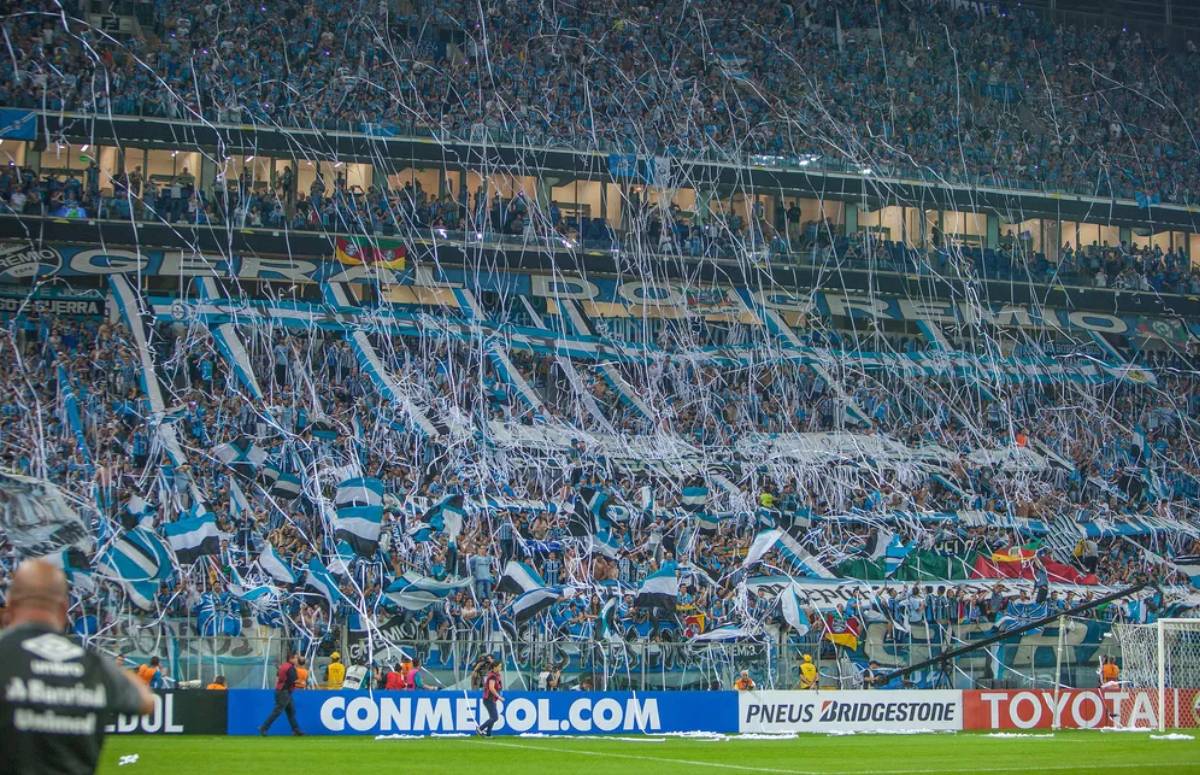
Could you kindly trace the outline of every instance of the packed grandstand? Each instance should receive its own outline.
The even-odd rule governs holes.
[[[97,647],[139,662],[161,656],[169,683],[227,678],[233,687],[263,688],[291,646],[322,667],[334,652],[367,671],[415,656],[429,686],[469,685],[479,655],[501,655],[525,687],[730,687],[743,669],[765,687],[795,687],[810,656],[827,687],[1031,686],[1054,668],[1066,686],[1095,685],[1099,657],[1120,655],[1111,625],[1189,615],[1200,602],[1197,338],[1200,240],[1191,209],[1200,153],[1194,142],[1196,49],[1112,28],[1049,24],[1044,17],[986,2],[779,2],[748,8],[721,2],[471,3],[448,1],[85,4],[45,1],[0,4],[7,54],[0,57],[0,268],[0,463],[6,468],[3,572],[24,556],[54,556],[72,578],[72,627]],[[965,658],[887,680],[888,672],[1069,610],[1069,615]],[[60,531],[37,530],[22,510],[46,480],[63,492]]]

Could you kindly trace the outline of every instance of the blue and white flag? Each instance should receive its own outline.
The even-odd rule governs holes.
[[[235,518],[244,513],[249,514],[253,514],[253,509],[243,490],[235,478],[229,479],[229,509],[230,517]]]
[[[384,483],[377,478],[357,477],[342,481],[336,488],[334,500],[335,506],[340,508],[344,506],[382,506],[384,491]]]
[[[1004,631],[1020,627],[1046,617],[1050,611],[1045,603],[1010,601],[1003,613],[996,619],[995,626],[997,630]],[[1036,628],[1028,632],[1034,634],[1040,634],[1044,628]]]
[[[312,590],[323,596],[331,607],[340,602],[343,598],[336,582],[327,568],[322,564],[318,558],[314,557],[309,561],[304,581],[305,588]]]
[[[90,575],[92,569],[88,554],[75,546],[68,546],[57,552],[41,557],[42,560],[62,569],[68,580],[74,582],[76,575]]]
[[[350,576],[352,567],[358,558],[357,553],[349,543],[343,540],[339,542],[335,548],[335,553],[330,559],[328,566],[328,570],[334,574],[340,576]]]
[[[670,561],[663,564],[661,568],[648,576],[641,584],[634,601],[634,606],[640,608],[663,608],[674,611],[679,593],[679,582],[677,574],[677,566],[675,562]]]
[[[163,532],[180,565],[189,565],[204,556],[219,553],[221,534],[211,513],[205,513],[197,517],[181,519],[163,526]]]
[[[682,509],[690,513],[696,514],[704,511],[708,500],[708,488],[701,483],[687,485],[682,488],[681,493],[680,504]]]
[[[159,584],[155,581],[140,581],[118,580],[124,590],[130,603],[139,609],[145,611],[153,611],[157,609],[156,600]]]
[[[567,525],[568,533],[573,536],[580,537],[596,534],[607,528],[611,527],[607,514],[609,503],[608,495],[602,490],[590,487],[581,487],[575,499],[573,510],[568,518]]]
[[[894,534],[885,527],[876,527],[868,539],[865,546],[865,552],[869,560],[876,561],[884,557],[888,546],[893,538]]]
[[[901,566],[907,557],[915,549],[915,544],[905,545],[899,535],[893,535],[885,551],[884,559],[885,575],[889,577],[895,573]]]
[[[621,636],[617,622],[618,605],[619,601],[617,595],[613,595],[605,602],[600,611],[596,625],[597,639],[603,641],[621,641]]]
[[[216,446],[211,450],[214,457],[237,474],[247,478],[254,478],[257,471],[265,465],[269,457],[268,452],[255,444],[247,438],[243,438],[236,441],[227,442]]]
[[[612,536],[610,530],[606,529],[598,533],[587,537],[587,545],[584,550],[586,554],[596,553],[613,560],[617,559],[619,552],[619,547],[616,541]]]
[[[137,494],[130,497],[126,503],[121,518],[121,525],[129,530],[136,527],[150,527],[157,510],[156,506]]]
[[[265,606],[276,601],[280,594],[278,589],[268,584],[252,585],[247,585],[235,569],[231,569],[231,579],[227,589],[233,597],[255,608]]]
[[[716,533],[724,516],[705,511],[695,512],[696,526],[701,534],[711,534]]]
[[[868,540],[865,550],[869,559],[873,561],[883,560],[885,575],[889,577],[896,572],[915,547],[911,545],[906,546],[898,535],[884,527],[877,527]]]
[[[267,494],[276,499],[290,501],[294,500],[301,494],[303,487],[299,476],[288,473],[279,473],[272,480],[267,488]]]
[[[811,628],[810,621],[804,609],[802,600],[795,584],[790,584],[781,591],[779,599],[783,616],[785,620],[798,637],[803,637]]]
[[[290,586],[295,584],[299,580],[289,564],[283,561],[271,544],[267,542],[259,556],[258,563],[260,569],[276,582]]]
[[[448,541],[454,542],[461,532],[465,516],[464,500],[462,495],[448,495],[428,509],[421,518],[409,527],[408,532],[414,541],[421,542],[431,540],[433,533],[441,533],[447,536]]]
[[[751,544],[743,561],[743,567],[750,567],[761,561],[764,555],[774,547],[783,531],[779,529],[772,529],[759,532]]]
[[[216,595],[210,592],[205,592],[192,610],[192,615],[196,632],[202,636],[209,637],[220,635],[235,637],[241,634],[242,624],[240,613],[232,603],[232,595]]]
[[[359,557],[374,557],[377,552],[381,529],[383,510],[382,505],[346,505],[337,508],[333,521],[334,541],[347,543]]]
[[[451,594],[470,585],[470,578],[460,578],[441,581],[412,572],[407,572],[386,587],[383,594],[393,603],[408,610],[420,610],[441,601]]]
[[[762,630],[731,623],[713,629],[696,635],[689,640],[693,643],[716,642],[726,642],[756,637],[761,634]]]
[[[516,560],[509,560],[495,588],[495,592],[514,594],[519,594],[537,588],[545,587],[546,583],[539,573],[531,566]]]
[[[1172,564],[1177,571],[1188,577],[1192,586],[1200,588],[1200,555],[1182,555],[1175,558]]]
[[[837,576],[818,561],[802,547],[796,535],[788,530],[780,530],[776,545],[782,558],[790,562],[797,573],[808,576],[833,579]]]
[[[141,528],[121,532],[100,554],[97,563],[103,573],[124,582],[145,581],[156,581],[168,578],[172,572],[173,566],[170,550],[157,535]]]
[[[546,587],[531,590],[521,595],[513,601],[510,607],[515,623],[519,627],[530,619],[556,603],[562,596],[562,588],[554,587]]]

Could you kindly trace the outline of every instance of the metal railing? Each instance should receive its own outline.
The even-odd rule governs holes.
[[[814,629],[802,638],[770,629],[759,639],[734,642],[672,641],[658,638],[607,641],[513,637],[504,632],[466,632],[450,639],[425,639],[408,628],[403,639],[388,639],[379,632],[344,632],[339,642],[317,648],[271,628],[256,627],[239,636],[198,636],[182,621],[165,620],[146,628],[131,624],[91,637],[91,645],[113,656],[121,655],[134,665],[159,656],[168,685],[204,685],[223,674],[230,688],[271,688],[278,664],[293,648],[307,654],[312,686],[323,687],[330,653],[337,649],[345,664],[384,669],[410,657],[419,663],[424,689],[472,689],[476,661],[488,654],[503,661],[509,686],[530,690],[553,688],[641,691],[730,688],[743,670],[763,689],[792,689],[800,685],[803,656],[811,656],[822,688],[865,688],[868,662],[874,662],[879,675],[914,664],[997,632],[991,623],[934,624],[916,622],[904,630],[884,621],[864,624],[856,648],[837,647]],[[1096,686],[1099,656],[1120,656],[1107,622],[1071,618],[1064,627],[1050,626],[965,655],[898,681],[891,688],[1039,688]],[[373,685],[369,670],[363,688]]]

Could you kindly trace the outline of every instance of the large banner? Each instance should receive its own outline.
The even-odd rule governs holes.
[[[154,710],[145,716],[119,714],[113,723],[106,726],[106,732],[113,734],[177,734],[222,735],[226,733],[227,706],[227,692],[202,690],[189,690],[165,691],[156,693]]]
[[[1156,729],[1159,721],[1158,693],[1149,689],[1064,689],[1056,694],[1054,690],[977,690],[673,692],[507,692],[495,734],[585,735],[695,732],[781,734],[785,733],[902,732],[1114,727]],[[485,714],[479,692],[447,691],[303,691],[294,693],[298,722],[306,735],[471,734]],[[105,728],[109,734],[149,734],[254,735],[274,706],[274,692],[258,690],[176,690],[157,693],[154,711],[143,716],[119,716]],[[1200,727],[1200,690],[1168,689],[1165,695],[1166,727]],[[283,716],[274,723],[271,734],[291,734]]]
[[[981,323],[1000,328],[1051,329],[1157,338],[1182,346],[1192,339],[1188,326],[1181,319],[1050,308],[1016,304],[1001,305],[857,295],[823,290],[798,296],[787,291],[751,289],[715,284],[691,284],[661,280],[619,280],[583,276],[564,271],[551,275],[499,271],[481,274],[450,267],[424,267],[388,268],[389,261],[368,265],[349,265],[329,257],[281,258],[250,255],[207,255],[192,252],[33,244],[23,241],[0,243],[0,283],[47,276],[76,277],[122,275],[179,277],[204,276],[293,283],[362,283],[383,285],[383,296],[397,303],[460,305],[452,289],[538,297],[552,315],[563,309],[578,310],[590,319],[662,317],[673,318],[701,317],[761,325],[766,312],[790,315],[902,321],[927,321],[939,324],[970,325]],[[380,252],[379,240],[370,249]]]
[[[1100,728],[1107,727],[1158,728],[1159,701],[1157,690],[1121,688],[1109,691],[1093,689],[1038,690],[963,691],[964,729],[1000,730],[1060,728]],[[1193,689],[1168,689],[1164,696],[1167,727],[1200,727],[1200,695]]]
[[[954,690],[898,691],[751,691],[738,693],[738,731],[742,733],[921,731],[950,731],[963,729],[963,692]]]
[[[733,692],[506,692],[494,733],[504,735],[531,733],[558,735],[707,731],[729,733],[738,732],[737,703]],[[297,719],[302,731],[311,735],[414,735],[472,733],[485,715],[480,692],[365,691],[299,691],[294,694]],[[254,736],[274,706],[273,691],[230,690],[228,708],[228,734]],[[291,734],[285,718],[280,717],[270,730],[271,734]]]

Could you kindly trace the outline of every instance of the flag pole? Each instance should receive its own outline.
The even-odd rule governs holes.
[[[961,655],[976,651],[1008,638],[1042,627],[1053,622],[1060,617],[1072,617],[1107,603],[1133,595],[1149,586],[1150,582],[1141,582],[1125,589],[1114,592],[1092,601],[1081,604],[1073,608],[1046,616],[1024,625],[1003,631],[980,640],[954,649],[893,671],[882,679],[884,683],[920,670],[936,663],[946,663]]]

